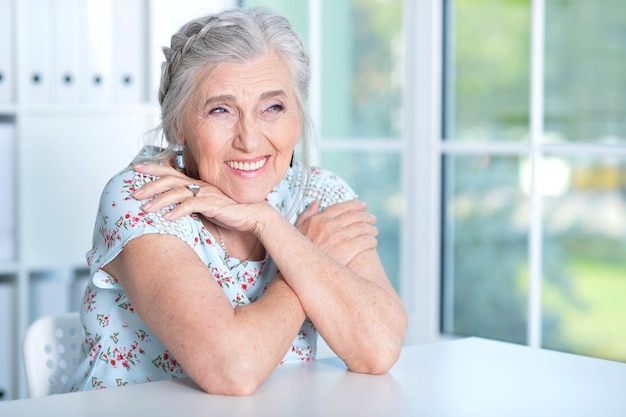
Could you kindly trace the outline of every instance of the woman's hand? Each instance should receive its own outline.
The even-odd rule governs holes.
[[[163,215],[163,219],[172,221],[194,213],[198,213],[224,227],[241,231],[254,231],[257,226],[258,216],[254,214],[258,209],[256,204],[240,204],[229,198],[218,188],[201,180],[194,179],[169,166],[149,163],[151,164],[140,164],[133,166],[134,171],[144,174],[159,177],[157,180],[147,183],[139,189],[133,193],[133,197],[139,200],[146,200],[155,197],[141,207],[146,212],[155,212],[169,206],[174,207]],[[189,183],[199,186],[200,190],[195,195],[186,187]]]
[[[314,202],[299,216],[296,225],[299,231],[315,244],[325,253],[345,266],[357,255],[367,250],[375,248],[377,244],[378,229],[375,225],[377,219],[371,214],[366,211],[366,204],[358,199],[335,204],[321,211],[318,203]]]
[[[137,172],[148,175],[158,177],[158,179],[147,183],[133,193],[133,197],[138,200],[147,200],[153,198],[143,205],[142,209],[147,212],[155,212],[169,206],[175,206],[162,217],[168,220],[175,220],[197,211],[192,209],[197,206],[196,201],[209,194],[222,194],[218,189],[202,181],[191,178],[187,176],[178,170],[166,165],[149,163],[134,165],[133,169]],[[186,186],[192,184],[199,186],[200,190],[194,195]]]

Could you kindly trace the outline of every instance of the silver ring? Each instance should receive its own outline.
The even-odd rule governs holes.
[[[193,184],[190,183],[185,186],[193,195],[193,197],[197,196],[198,193],[200,189],[200,186]]]

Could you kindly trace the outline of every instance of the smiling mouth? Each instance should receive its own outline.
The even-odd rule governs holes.
[[[226,164],[231,168],[240,171],[247,171],[245,172],[254,171],[260,169],[266,164],[268,158],[266,157],[262,159],[254,162],[251,162],[227,161]]]

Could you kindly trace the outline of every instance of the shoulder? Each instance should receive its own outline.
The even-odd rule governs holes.
[[[103,201],[123,201],[132,202],[136,200],[131,195],[139,188],[149,182],[154,181],[156,177],[140,174],[133,170],[132,164],[142,161],[149,161],[156,153],[157,148],[150,146],[145,146],[139,153],[130,164],[114,175],[109,179],[104,188],[101,197],[101,209]]]
[[[356,193],[353,190],[342,178],[333,172],[321,167],[316,166],[310,169],[306,194],[307,199],[317,200],[322,208],[324,208],[336,203],[351,200],[357,197]]]
[[[138,200],[133,196],[134,192],[146,184],[159,179],[157,177],[139,173],[129,166],[112,177],[105,186],[100,200],[98,216],[98,222],[103,223],[99,226],[114,227],[124,233],[129,238],[145,233],[162,233],[178,235],[188,241],[194,228],[190,224],[195,222],[196,216],[187,216],[173,221],[163,220],[163,215],[175,206],[171,205],[156,212],[144,212],[142,206],[155,197],[144,200]]]
[[[133,193],[147,183],[155,180],[158,178],[136,172],[131,165],[115,174],[106,184],[101,195],[93,235],[93,247],[88,253],[88,262],[97,266],[102,266],[115,257],[131,239],[148,234],[168,234],[177,236],[191,246],[194,244],[195,217],[189,216],[172,221],[163,220],[163,214],[170,210],[173,206],[166,207],[157,212],[144,212],[141,206],[149,200],[138,200],[134,198]]]

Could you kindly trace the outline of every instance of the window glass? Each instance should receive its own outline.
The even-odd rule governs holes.
[[[247,7],[251,7],[260,6],[267,7],[288,18],[295,31],[299,34],[306,46],[309,42],[308,35],[309,28],[308,21],[308,8],[307,1],[277,0],[240,0],[240,3]]]
[[[398,139],[401,135],[403,60],[402,0],[358,0],[346,1],[324,0],[323,5],[323,76],[321,135],[326,138],[355,138]]]
[[[626,158],[607,157],[597,158],[550,158],[553,168],[544,170],[562,178],[563,187],[555,188],[544,196],[544,245],[548,245],[544,253],[543,312],[543,342],[545,347],[626,362],[626,336],[624,321],[626,314],[626,200]]]
[[[355,191],[360,199],[368,203],[368,211],[376,216],[379,231],[378,242],[378,250],[386,272],[394,287],[399,291],[399,283],[400,225],[403,203],[401,191],[401,158],[399,153],[371,152],[325,151],[323,155],[323,166],[343,178]]]
[[[445,98],[445,123],[443,135],[446,140],[497,141],[517,141],[528,140],[529,94],[530,0],[447,0],[445,4],[446,32],[445,37]]]
[[[442,330],[453,334],[482,336],[525,343],[527,328],[527,302],[540,302],[541,310],[540,339],[543,347],[622,361],[626,361],[626,335],[622,319],[626,316],[626,237],[626,98],[622,93],[626,88],[626,9],[620,0],[545,0],[545,22],[530,21],[530,0],[449,0],[445,2],[443,139],[450,142],[442,157]],[[528,141],[530,105],[529,42],[532,34],[544,34],[543,145],[557,143],[562,146],[542,146],[530,149],[517,148],[518,157],[498,155],[501,141]],[[540,224],[540,259],[541,300],[528,300],[529,259],[528,240],[530,219],[529,192],[538,192]],[[537,190],[530,190],[530,152],[537,152]],[[479,142],[480,155],[469,154],[457,143],[464,140]]]
[[[591,142],[626,143],[626,67],[626,8],[623,0],[547,0],[545,12],[545,126],[549,140],[561,142]]]
[[[444,158],[443,236],[442,259],[443,282],[442,303],[442,330],[446,333],[479,336],[520,343],[526,342],[527,310],[527,296],[528,196],[523,191],[522,171],[523,161],[516,157],[497,157],[486,155],[448,156]]]

